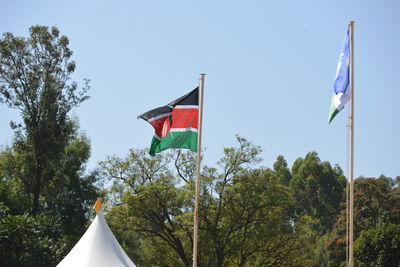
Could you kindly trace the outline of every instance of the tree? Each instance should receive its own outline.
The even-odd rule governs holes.
[[[179,222],[184,213],[185,207],[191,203],[191,196],[182,188],[176,188],[179,180],[173,176],[168,167],[173,158],[171,154],[158,154],[154,157],[147,156],[147,150],[131,150],[127,158],[123,159],[115,157],[108,158],[105,162],[100,162],[100,172],[102,176],[113,181],[112,200],[116,207],[110,211],[111,216],[108,220],[112,229],[137,232],[147,244],[161,244],[160,248],[167,246],[169,254],[173,253],[175,257],[172,262],[176,261],[176,256],[180,261],[180,265],[189,266],[191,261],[189,244],[191,235],[191,227]],[[145,266],[149,266],[161,255],[157,254],[149,258]],[[142,262],[141,255],[137,253],[138,258],[132,257],[136,263]],[[164,264],[168,264],[168,259],[162,256]],[[145,251],[150,249],[142,246],[141,249]]]
[[[314,232],[312,228],[315,222],[310,217],[300,216],[294,225],[287,212],[288,207],[294,203],[289,188],[281,183],[276,173],[272,170],[254,166],[260,162],[259,155],[262,149],[243,138],[237,136],[238,146],[224,149],[224,155],[218,163],[218,168],[204,166],[201,173],[202,179],[200,202],[200,221],[199,266],[313,266],[314,262],[310,253],[314,239]],[[109,197],[114,206],[107,215],[110,226],[116,233],[134,261],[142,266],[190,266],[192,254],[194,177],[195,169],[195,154],[188,152],[184,153],[180,150],[159,154],[150,158],[144,150],[131,150],[127,158],[110,157],[105,161],[100,163],[100,174],[114,183]],[[136,238],[135,249],[129,246],[131,237]]]
[[[294,212],[294,216],[303,215],[308,215],[320,220],[319,232],[323,234],[332,229],[336,216],[341,212],[341,203],[345,201],[345,178],[342,171],[338,165],[332,168],[329,162],[321,162],[316,152],[309,152],[304,159],[299,157],[294,163],[292,167],[292,179],[289,183],[296,201]]]
[[[54,266],[62,259],[62,255],[65,244],[62,241],[62,229],[59,221],[55,218],[43,215],[31,216],[27,214],[19,215],[10,215],[6,207],[0,205],[0,256],[0,266],[19,267],[42,266]]]
[[[287,162],[284,158],[284,157],[280,155],[280,156],[277,157],[276,161],[273,166],[274,171],[276,172],[279,179],[281,183],[287,186],[289,185],[292,178],[292,175],[289,168],[288,167]]]
[[[383,225],[391,224],[400,225],[400,189],[392,187],[392,182],[388,181],[387,177],[380,177],[379,179],[373,178],[359,178],[354,180],[354,236],[355,244],[358,244],[358,239],[362,231],[368,231],[371,229],[379,228]],[[344,205],[342,211],[338,217],[332,231],[329,235],[327,246],[330,252],[330,256],[334,266],[338,266],[345,261],[345,256],[346,228],[345,229],[346,216]],[[364,258],[369,256],[363,254],[366,250],[362,249],[359,253],[359,257]],[[371,230],[371,233],[376,230]]]
[[[395,267],[400,266],[399,247],[400,249],[400,225],[392,224],[385,224],[367,230],[361,231],[360,235],[355,245],[355,263],[359,266]]]
[[[363,218],[355,221],[355,227],[357,232],[388,223],[400,224],[400,189],[392,187],[393,183],[388,181],[389,177],[381,177],[377,179],[373,178],[361,178],[355,180],[355,218]]]
[[[69,111],[88,98],[85,94],[89,88],[88,80],[80,92],[75,82],[70,82],[70,77],[75,69],[75,62],[71,60],[72,52],[68,47],[69,41],[66,36],[60,36],[59,30],[55,27],[50,28],[43,26],[32,26],[30,30],[30,38],[15,37],[12,33],[4,33],[0,43],[0,103],[5,103],[11,108],[18,109],[22,117],[22,125],[11,121],[11,126],[15,131],[15,149],[19,154],[23,163],[24,173],[21,179],[27,194],[31,197],[31,214],[37,214],[40,208],[44,208],[47,196],[43,196],[45,200],[40,204],[40,199],[44,191],[50,192],[60,166],[65,149],[68,145],[76,129],[74,123],[68,116]]]
[[[28,206],[30,206],[29,197],[26,193],[22,181],[18,177],[19,161],[18,157],[20,157],[9,147],[0,150],[0,203],[6,207],[7,213],[14,214],[22,214],[26,212]]]
[[[85,163],[88,159],[90,154],[90,144],[86,137],[75,133],[69,140],[61,159],[50,184],[47,184],[42,193],[44,201],[40,214],[48,215],[59,218],[63,230],[63,234],[79,237],[83,230],[87,221],[87,213],[92,203],[98,195],[98,178],[95,172],[89,174],[85,174]],[[9,214],[16,215],[20,215],[30,212],[30,195],[24,186],[24,179],[26,176],[26,164],[24,151],[19,150],[15,145],[0,150],[0,203],[6,206]]]
[[[77,119],[70,117],[69,112],[87,98],[86,93],[89,88],[88,81],[80,92],[76,83],[69,80],[75,69],[75,63],[71,60],[72,52],[68,47],[68,37],[60,35],[57,27],[32,26],[29,38],[17,37],[10,33],[5,33],[0,41],[0,102],[20,111],[22,123],[9,123],[14,130],[14,138],[11,145],[0,148],[0,207],[4,207],[0,216],[0,250],[9,256],[6,263],[0,262],[1,266],[54,266],[70,249],[85,230],[88,212],[92,203],[98,194],[98,178],[95,172],[86,174],[86,164],[90,155],[90,143],[87,137],[80,133]]]
[[[286,211],[293,201],[289,188],[279,183],[276,175],[272,170],[255,169],[234,177],[232,183],[225,188],[221,199],[215,198],[213,202],[209,201],[202,207],[201,220],[202,230],[202,259],[204,266],[313,266],[313,261],[307,253],[314,233],[311,228],[313,221],[309,218],[302,217],[293,225]],[[216,204],[222,203],[220,207]]]

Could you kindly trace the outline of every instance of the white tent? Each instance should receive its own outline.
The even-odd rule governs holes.
[[[79,241],[69,253],[56,267],[135,267],[135,265],[126,254],[112,233],[105,220],[101,210],[99,210],[95,219]]]

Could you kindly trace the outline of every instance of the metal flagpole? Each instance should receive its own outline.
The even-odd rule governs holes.
[[[194,226],[193,249],[193,267],[198,267],[198,232],[199,210],[199,202],[200,180],[200,173],[201,151],[202,127],[203,107],[204,87],[204,83],[205,73],[200,73],[200,80],[199,109],[199,123],[198,132],[197,155],[196,173],[195,190],[195,196],[194,219]]]
[[[354,223],[354,213],[353,209],[354,195],[354,25],[355,21],[350,21],[349,28],[350,26],[350,91],[351,89],[350,96],[350,113],[349,117],[350,125],[350,133],[349,164],[349,175],[350,179],[349,198],[350,202],[349,203],[349,266],[352,267],[354,266],[353,253],[353,249],[354,231],[353,227]]]
[[[346,187],[345,191],[346,197],[346,266],[348,267],[349,259],[349,182],[346,178]]]

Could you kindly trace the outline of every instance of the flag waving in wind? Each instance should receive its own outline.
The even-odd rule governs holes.
[[[334,85],[334,94],[332,98],[332,102],[329,117],[329,124],[339,111],[343,109],[345,104],[349,101],[350,97],[349,83],[350,65],[350,48],[349,35],[349,31],[347,31],[339,59]]]
[[[153,156],[157,153],[170,148],[186,148],[195,152],[197,151],[198,127],[199,94],[199,89],[198,87],[187,94],[162,107],[156,108],[138,116],[138,117],[147,121],[152,125],[155,130],[155,133],[151,143],[149,154]]]

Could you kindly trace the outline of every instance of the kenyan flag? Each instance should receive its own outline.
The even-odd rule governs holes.
[[[193,90],[193,91],[166,105],[149,111],[137,117],[147,121],[155,128],[155,134],[151,143],[149,154],[153,156],[157,153],[170,148],[186,148],[196,152],[197,150],[198,126],[199,91],[198,87]]]

